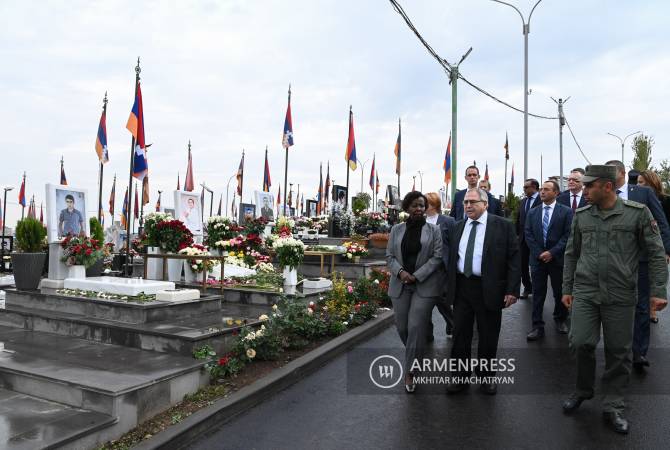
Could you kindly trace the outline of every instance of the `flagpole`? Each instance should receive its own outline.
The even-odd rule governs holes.
[[[135,141],[135,136],[133,135],[131,139],[131,146],[130,159],[129,174],[128,197],[128,202],[129,206],[127,211],[128,217],[126,224],[126,259],[124,272],[126,276],[130,276],[130,241],[131,229],[130,210],[130,206],[132,203],[132,184],[134,165]],[[137,88],[140,78],[140,74],[141,70],[140,65],[140,59],[138,56],[137,64],[135,68],[136,77],[134,99],[137,99]]]
[[[284,185],[285,187],[283,200],[284,216],[286,216],[286,200],[287,192],[286,187],[288,184],[287,180],[288,160],[288,151],[289,147],[288,142],[286,142],[285,151],[285,170]],[[291,93],[291,86],[289,83],[288,96],[288,104],[290,107]]]
[[[103,178],[104,166],[103,162],[104,158],[103,154],[103,160],[98,161],[100,165],[99,170],[99,204],[97,217],[99,222],[102,223],[102,214],[103,216],[102,207],[103,183]],[[107,98],[107,91],[105,94],[103,101],[103,116],[106,116],[106,109],[108,101]]]
[[[401,158],[402,154],[401,153],[402,149],[401,128],[401,121],[400,117],[398,122],[399,126],[399,135],[401,142],[399,147],[398,150],[399,155],[397,155],[398,160],[397,163],[397,184],[398,194],[400,197],[400,185],[401,163]]]
[[[348,209],[348,200],[350,192],[349,191],[350,166],[350,155],[348,154],[349,148],[348,149],[349,143],[348,141],[347,148],[347,162],[346,160],[347,166],[346,188],[345,205],[345,211],[349,210]],[[348,140],[351,136],[352,118],[352,105],[350,105],[349,123]]]
[[[244,170],[244,163],[245,151],[243,148],[242,159],[242,172],[240,178],[240,193],[239,191],[240,199],[240,205],[243,201],[243,190]]]

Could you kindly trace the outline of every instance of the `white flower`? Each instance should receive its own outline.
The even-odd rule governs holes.
[[[262,314],[258,319],[261,321],[265,321],[269,320],[269,318],[266,314]]]
[[[256,337],[256,333],[252,331],[243,339],[250,341],[255,339]]]
[[[348,322],[344,321],[343,323],[342,321],[342,325],[346,327],[347,325],[348,327]]]
[[[256,351],[254,349],[250,348],[251,349],[247,349],[246,354],[248,358],[253,359],[256,355]]]
[[[273,311],[277,311],[278,309],[278,307],[275,303],[272,307]]]
[[[311,315],[309,316],[313,315],[313,310],[311,308],[307,308],[307,311],[306,311],[308,315]]]
[[[346,253],[346,257],[349,259],[351,259],[353,257],[352,253],[348,253],[350,252]]]
[[[374,282],[375,284],[379,284],[380,283],[378,279],[375,279]]]
[[[310,300],[309,305],[311,307],[315,306],[315,304],[312,300],[311,302]]]

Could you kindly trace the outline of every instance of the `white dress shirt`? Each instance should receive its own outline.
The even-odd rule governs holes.
[[[555,201],[548,205],[544,203],[541,204],[542,213],[541,216],[541,224],[544,219],[544,215],[546,210],[545,208],[549,205],[549,222],[550,224],[551,220],[557,202],[554,200]]]
[[[572,207],[573,201],[576,201],[577,208],[579,208],[580,201],[583,194],[583,190],[581,190],[576,194],[570,191],[569,194],[570,194],[569,199],[569,206]]]
[[[472,270],[474,276],[481,276],[481,268],[483,251],[484,239],[485,235],[488,213],[489,212],[485,211],[476,222],[480,223],[476,227],[476,234],[473,253]],[[457,269],[459,273],[464,273],[464,262],[467,245],[471,230],[472,230],[472,219],[468,218],[464,228],[462,236],[459,243],[458,254]]]
[[[437,221],[439,217],[439,214],[436,214],[432,216],[426,216],[426,222],[432,224],[437,224]]]
[[[621,191],[618,195],[619,197],[620,198],[624,200],[628,200],[628,184],[624,184],[624,185],[617,189]]]

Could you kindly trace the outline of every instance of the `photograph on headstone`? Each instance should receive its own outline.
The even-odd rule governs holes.
[[[256,205],[248,203],[241,203],[239,211],[239,218],[238,222],[242,227],[246,222],[247,220],[252,219],[256,217]]]
[[[201,197],[199,193],[184,191],[174,191],[175,211],[175,218],[183,222],[187,228],[191,231],[194,236],[202,235],[203,233]]]
[[[254,193],[256,205],[259,207],[256,210],[256,217],[262,217],[270,221],[274,220],[273,196],[270,192],[256,191]]]
[[[89,224],[86,213],[87,209],[87,190],[70,186],[47,184],[46,188],[47,230],[49,242],[53,242],[65,236],[70,235],[89,234]]]

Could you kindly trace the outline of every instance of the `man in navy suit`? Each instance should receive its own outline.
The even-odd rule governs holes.
[[[635,313],[633,344],[633,367],[639,372],[644,371],[649,365],[646,355],[648,350],[650,337],[650,307],[649,303],[650,289],[647,255],[643,255],[640,260],[638,275],[638,300]],[[659,227],[666,255],[666,262],[670,259],[667,255],[670,255],[670,228],[659,200],[654,192],[650,188],[643,186],[626,184],[626,172],[624,164],[617,160],[611,160],[605,164],[617,167],[616,189],[617,195],[621,198],[641,203],[647,206]]]
[[[568,330],[566,323],[568,312],[562,301],[563,258],[567,241],[570,236],[573,213],[567,206],[557,203],[556,199],[561,191],[556,181],[545,181],[539,193],[543,204],[529,211],[525,224],[525,239],[530,251],[529,260],[534,291],[533,295],[532,330],[527,336],[527,340],[532,341],[538,340],[544,336],[543,310],[547,291],[547,279],[550,278],[554,297],[554,308],[553,315],[558,332],[562,334],[567,334]]]
[[[583,190],[582,177],[584,173],[584,170],[580,168],[576,168],[571,171],[568,179],[568,189],[560,194],[557,199],[557,202],[571,208],[573,213],[579,208],[586,206],[587,202],[585,197],[583,195]]]
[[[529,271],[529,249],[525,241],[525,223],[528,212],[533,208],[539,205],[541,201],[539,194],[539,182],[533,178],[525,180],[523,187],[525,198],[521,200],[517,213],[516,222],[516,232],[519,242],[521,258],[521,277],[524,289],[520,297],[522,299],[528,298],[533,291],[532,282]]]
[[[477,189],[480,176],[478,166],[473,165],[466,167],[465,176],[468,185],[467,189],[461,190],[455,193],[453,204],[449,215],[458,221],[466,218],[463,202],[467,190],[472,189]],[[501,203],[497,200],[487,191],[488,203],[488,207],[487,212],[498,216],[504,216]]]

